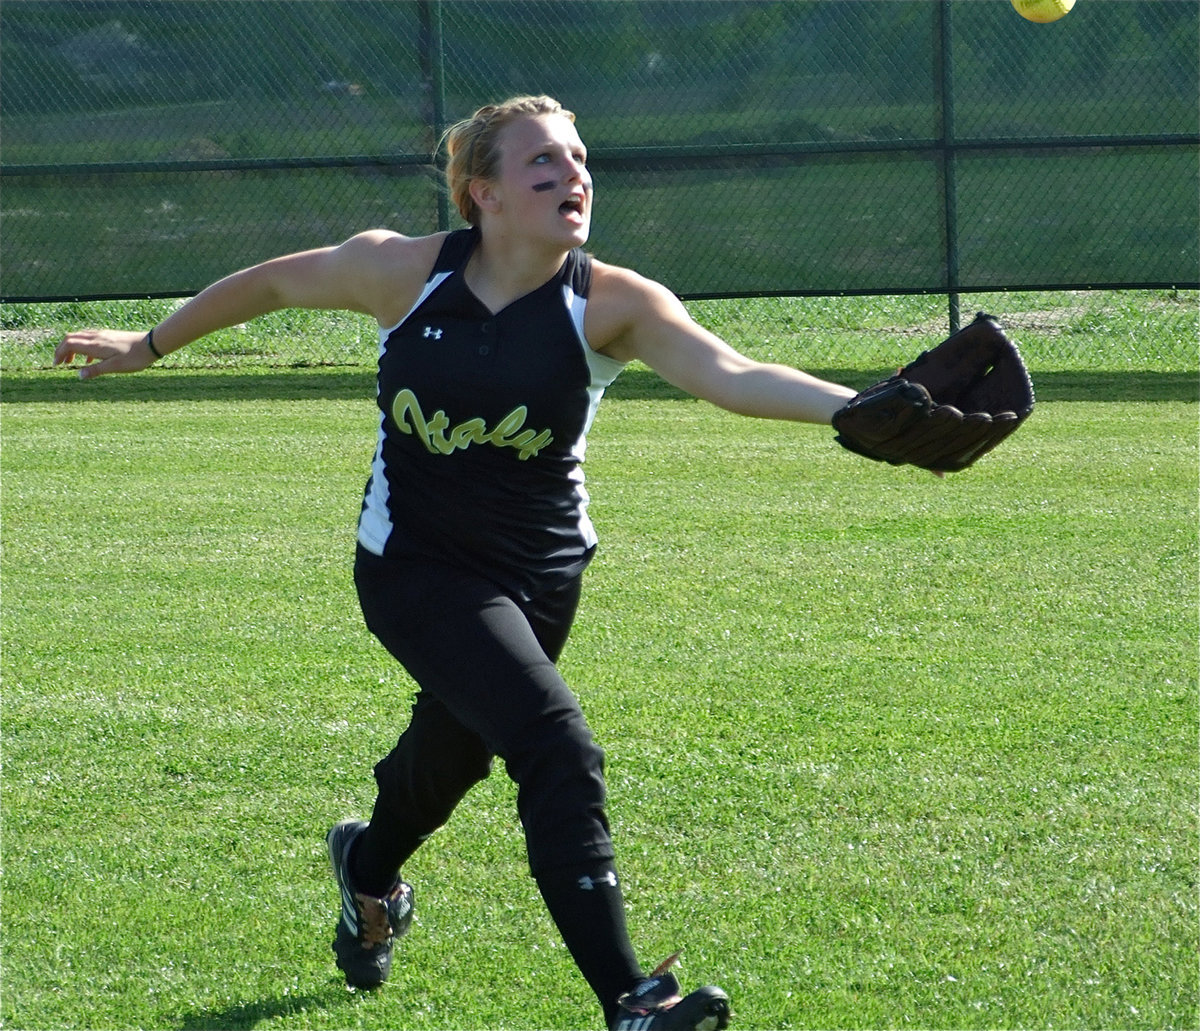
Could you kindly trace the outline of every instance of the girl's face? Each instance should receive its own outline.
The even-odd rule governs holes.
[[[592,204],[592,179],[586,167],[587,152],[571,120],[563,115],[540,115],[519,119],[502,129],[499,142],[500,156],[498,176],[483,188],[493,203],[488,212],[502,215],[510,226],[552,238],[555,243],[569,248],[583,245],[589,236]]]

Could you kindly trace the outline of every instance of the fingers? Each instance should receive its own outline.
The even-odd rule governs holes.
[[[88,329],[67,333],[54,351],[54,365],[70,363],[76,356],[82,356],[89,362],[106,358],[115,353],[113,347],[103,339],[103,331]]]
[[[151,364],[152,356],[147,348],[143,355],[138,348],[146,336],[140,333],[95,329],[85,329],[67,333],[54,351],[54,365],[70,364],[77,357],[82,357],[86,363],[79,371],[80,379],[89,379],[110,373],[139,371]]]
[[[91,379],[115,370],[111,366],[112,359],[105,359],[99,360],[88,358],[87,363],[79,369],[79,378],[83,380]]]
[[[53,362],[55,366],[71,362],[77,354],[84,353],[79,349],[83,343],[84,333],[77,332],[67,334],[55,348]]]

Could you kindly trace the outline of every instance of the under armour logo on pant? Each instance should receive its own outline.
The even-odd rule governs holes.
[[[607,886],[616,887],[618,882],[616,874],[612,871],[608,871],[599,878],[593,878],[589,876],[581,876],[578,880],[578,886],[583,890],[589,891],[593,890],[598,886],[609,885]]]
[[[443,330],[439,328],[436,329],[428,325],[424,327],[423,333],[423,337],[427,338],[431,338],[436,340],[440,340],[443,334]]]

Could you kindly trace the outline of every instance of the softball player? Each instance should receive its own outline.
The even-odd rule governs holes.
[[[338,308],[371,314],[380,326],[378,439],[359,523],[354,578],[366,624],[419,685],[409,722],[393,750],[374,767],[378,791],[370,821],[344,820],[326,838],[343,903],[333,948],[350,986],[372,988],[389,977],[394,942],[410,927],[414,890],[399,875],[404,864],[500,757],[516,785],[529,865],[546,905],[611,1028],[636,1031],[727,1027],[728,996],[712,985],[681,996],[669,959],[646,976],[630,942],[605,809],[604,755],[556,665],[576,611],[582,574],[597,545],[581,470],[587,433],[606,385],[635,357],[690,393],[742,414],[824,424],[855,392],[791,368],[751,361],[696,324],[666,287],[585,254],[592,211],[592,182],[572,114],[548,97],[521,97],[482,109],[447,133],[448,187],[469,228],[415,239],[382,230],[364,232],[337,246],[277,258],[227,277],[203,291],[147,334],[90,329],[66,335],[55,354],[56,364],[84,357],[81,377],[136,371],[207,333],[283,307]]]

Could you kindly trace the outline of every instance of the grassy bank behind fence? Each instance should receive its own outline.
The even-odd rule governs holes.
[[[1187,372],[1200,368],[1200,296],[1194,291],[1063,291],[1040,293],[994,293],[962,296],[960,306],[964,323],[979,309],[995,314],[1018,341],[1032,369],[1161,372]],[[908,296],[739,299],[690,302],[696,319],[751,355],[808,367],[894,368],[947,334],[948,310],[945,296]],[[345,313],[292,311],[283,312],[216,334],[169,358],[167,367],[374,365],[377,346],[376,328],[371,318]],[[99,325],[140,330],[161,320],[180,302],[169,300],[11,305],[0,306],[0,371],[46,368],[58,337],[71,328]]]

